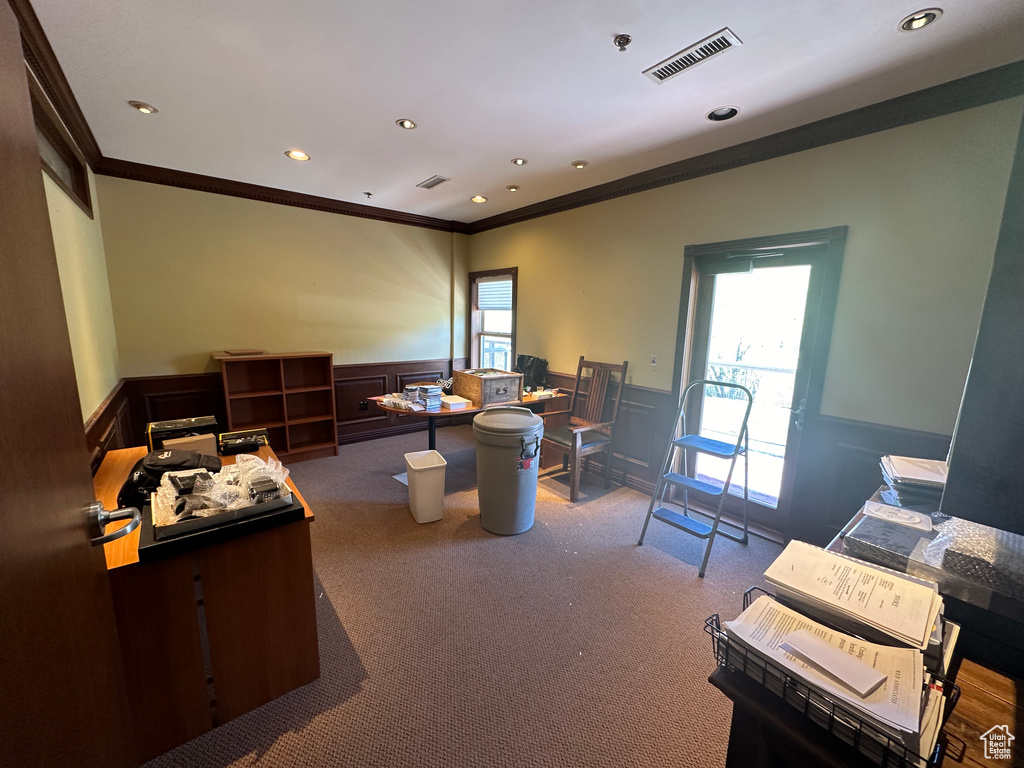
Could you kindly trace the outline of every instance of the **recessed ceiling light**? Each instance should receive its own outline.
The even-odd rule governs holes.
[[[929,8],[917,12],[905,18],[900,23],[898,28],[902,31],[915,31],[929,25],[938,19],[942,15],[942,10],[938,8]]]
[[[706,119],[713,121],[721,121],[728,120],[734,117],[738,114],[738,108],[730,106],[723,106],[715,109],[706,114]]]
[[[143,114],[156,114],[159,110],[153,106],[144,102],[133,100],[126,102]]]
[[[413,129],[417,127],[415,122],[409,119],[400,119],[395,122],[400,127],[406,129]]]
[[[519,190],[519,186],[517,185],[507,185],[506,189],[511,192],[515,192]]]
[[[480,195],[476,195],[470,199],[472,202],[480,204],[487,202],[487,198]]]
[[[527,160],[523,158],[515,158],[511,160],[511,163],[515,165],[520,166],[527,164]]]
[[[285,155],[291,159],[297,161],[306,161],[310,160],[310,156],[304,152],[300,150],[296,149],[285,151]]]
[[[577,169],[582,169],[588,165],[587,161],[579,160],[571,162],[571,166]]]

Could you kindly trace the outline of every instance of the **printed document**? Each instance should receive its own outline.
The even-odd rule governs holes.
[[[768,596],[761,596],[734,621],[727,622],[726,629],[729,636],[848,708],[911,748],[918,747],[922,710],[923,658],[919,650],[868,643],[825,627],[782,605]],[[789,636],[805,630],[871,667],[887,679],[867,697],[862,697],[832,677],[781,648]]]
[[[881,569],[851,558],[843,557],[806,543],[793,540],[764,574],[767,581],[799,602],[820,607],[825,614],[847,615],[917,648],[926,649],[943,601],[934,589],[919,580],[913,581],[886,569]]]

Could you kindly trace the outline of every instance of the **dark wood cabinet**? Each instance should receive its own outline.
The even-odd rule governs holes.
[[[218,352],[213,355],[220,362],[229,431],[266,428],[275,452],[291,461],[337,454],[337,425],[335,407],[332,354],[324,352],[309,352],[278,354],[236,355]]]

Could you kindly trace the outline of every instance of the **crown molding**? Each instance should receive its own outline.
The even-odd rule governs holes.
[[[341,201],[335,199],[187,172],[106,157],[102,157],[98,165],[94,169],[97,174],[261,201],[391,223],[395,223],[448,232],[468,233],[468,225],[458,222]]]
[[[469,226],[469,234],[476,233],[633,194],[893,128],[1010,98],[1024,94],[1024,60],[838,115],[765,137],[667,165],[473,222]]]
[[[8,0],[20,26],[23,54],[26,62],[38,80],[44,92],[90,166],[95,168],[102,158],[101,150],[86,120],[29,0]]]
[[[99,174],[257,200],[327,212],[469,235],[665,186],[979,106],[1024,94],[1024,60],[758,139],[663,166],[469,223],[465,223],[345,202],[339,200],[104,157],[72,91],[29,0],[8,0],[20,24],[25,59],[92,169]]]

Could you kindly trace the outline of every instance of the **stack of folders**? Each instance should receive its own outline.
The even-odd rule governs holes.
[[[761,596],[735,620],[725,624],[730,640],[762,657],[808,687],[813,694],[798,704],[811,719],[829,728],[835,735],[887,765],[891,759],[887,738],[914,753],[928,758],[934,751],[945,705],[941,684],[923,669],[921,650],[869,643],[825,626],[766,596]],[[761,682],[761,676],[755,665],[745,665],[748,673]],[[855,716],[856,721],[828,704],[833,701]]]
[[[803,542],[792,541],[765,574],[766,580],[775,587],[780,602],[840,629],[879,644],[912,648],[922,653],[922,661],[931,672],[942,675],[948,673],[960,627],[943,619],[943,604],[936,582],[922,579],[825,550]]]
[[[947,467],[945,461],[887,455],[881,457],[881,467],[883,476],[898,504],[903,507],[914,506],[926,506],[937,510],[944,489],[947,473]]]

